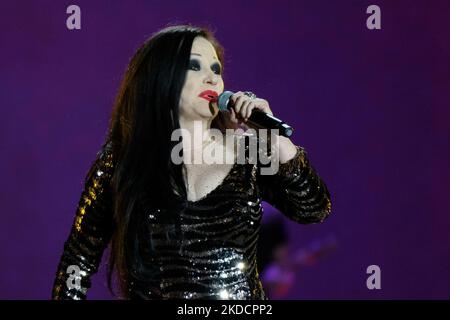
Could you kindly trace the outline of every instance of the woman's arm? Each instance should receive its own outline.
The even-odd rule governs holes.
[[[112,147],[110,143],[105,143],[86,176],[84,187],[80,198],[72,228],[68,238],[64,245],[64,249],[57,270],[52,292],[52,299],[86,299],[86,294],[91,285],[90,278],[92,274],[96,273],[104,251],[110,240],[113,228],[113,210],[111,188],[110,183],[113,170]]]
[[[278,172],[273,175],[262,175],[258,172],[258,183],[262,193],[262,198],[279,210],[285,215],[292,220],[302,224],[322,222],[331,212],[331,200],[329,192],[325,184],[310,163],[306,153],[302,147],[294,145],[290,140],[284,137],[279,137],[279,158],[280,164]]]

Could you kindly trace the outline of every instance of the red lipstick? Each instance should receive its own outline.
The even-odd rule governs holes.
[[[217,100],[218,96],[218,93],[216,91],[210,90],[205,90],[199,94],[199,97],[203,98],[209,101],[213,101]]]

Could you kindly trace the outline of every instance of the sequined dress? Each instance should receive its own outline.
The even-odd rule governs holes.
[[[331,212],[331,203],[329,191],[310,163],[304,148],[297,146],[297,153],[291,160],[280,165],[278,172],[274,175],[261,175],[258,164],[246,163],[236,163],[220,185],[198,201],[188,203],[187,209],[181,213],[181,228],[185,238],[181,244],[167,239],[157,218],[161,212],[148,212],[148,226],[151,231],[149,247],[152,251],[152,262],[159,275],[150,282],[132,284],[129,295],[133,299],[215,299],[260,300],[268,299],[261,284],[256,263],[258,235],[263,211],[261,202],[265,200],[290,219],[302,224],[322,222]],[[91,276],[97,272],[103,253],[112,236],[112,200],[110,182],[115,165],[110,144],[106,144],[99,152],[85,179],[85,183],[76,212],[75,219],[58,265],[52,292],[52,299],[86,299],[87,292],[91,285]],[[74,270],[68,270],[69,266],[77,266],[78,286],[68,285]]]

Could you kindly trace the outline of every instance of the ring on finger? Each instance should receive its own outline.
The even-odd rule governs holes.
[[[244,94],[245,95],[249,97],[251,99],[255,99],[256,97],[256,96],[253,92],[247,91],[245,91]]]

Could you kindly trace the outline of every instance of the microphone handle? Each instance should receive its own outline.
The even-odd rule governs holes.
[[[280,135],[287,137],[291,136],[293,132],[293,128],[288,125],[281,120],[269,114],[257,109],[253,109],[251,114],[246,123],[257,129],[263,128],[270,129],[278,129]]]

